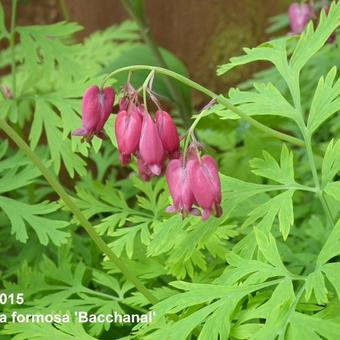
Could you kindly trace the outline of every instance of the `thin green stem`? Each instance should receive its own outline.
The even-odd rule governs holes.
[[[193,132],[200,120],[204,115],[205,111],[203,110],[195,119],[188,131],[185,141],[183,153],[183,164],[187,163],[186,162],[187,156],[187,152],[192,134]]]
[[[307,128],[305,123],[303,117],[300,104],[298,104],[299,110],[301,113],[300,118],[298,122],[298,126],[302,134],[305,144],[308,161],[309,162],[315,187],[317,196],[321,204],[325,214],[331,226],[335,226],[335,221],[333,217],[330,209],[324,197],[321,189],[320,182],[317,170],[314,156],[312,146],[312,135]]]
[[[12,85],[12,91],[14,99],[16,98],[16,61],[15,40],[15,30],[16,24],[17,4],[18,0],[12,0],[12,9],[11,18],[10,37],[10,41],[11,61],[11,65]]]
[[[249,123],[253,126],[269,135],[274,137],[285,141],[298,146],[304,146],[304,142],[301,140],[292,136],[279,132],[259,122],[231,104],[223,95],[219,95],[199,84],[177,73],[167,69],[160,67],[151,66],[147,65],[134,65],[132,66],[124,67],[116,70],[112,72],[105,77],[103,81],[103,87],[107,80],[117,74],[123,72],[143,70],[153,70],[157,73],[168,76],[175,79],[180,82],[208,96],[227,108]]]
[[[330,223],[331,228],[335,226],[335,220],[333,216],[329,206],[322,192],[319,192],[318,195],[320,201],[324,211],[325,211],[327,217]]]
[[[97,246],[118,268],[129,281],[133,283],[137,290],[145,296],[150,303],[154,304],[158,302],[158,300],[129,269],[120,258],[117,257],[100,236],[68,194],[66,192],[54,175],[47,169],[40,159],[17,133],[7,124],[5,120],[0,119],[0,127],[12,140],[28,157],[32,162],[40,171],[50,185],[63,201],[86,231]]]
[[[253,126],[264,132],[269,135],[287,142],[300,146],[304,146],[304,142],[299,139],[289,135],[282,133],[271,128],[261,123],[249,116],[233,105],[223,96],[218,96],[217,101],[219,103],[226,107],[228,109],[233,112]]]
[[[147,99],[146,92],[147,92],[146,90],[150,82],[154,76],[154,71],[151,71],[145,80],[142,87],[143,97],[144,109],[145,107],[146,112],[148,112],[147,103]]]
[[[320,183],[317,171],[314,157],[312,149],[311,140],[311,136],[309,132],[308,132],[306,128],[304,128],[304,129],[302,132],[305,142],[306,149],[307,155],[310,165],[314,183],[316,188],[319,189],[320,189]]]
[[[294,313],[299,302],[304,292],[306,287],[306,283],[304,282],[299,286],[298,291],[295,296],[294,302],[293,303],[290,307],[289,311],[286,315],[284,325],[279,332],[278,337],[278,339],[283,340],[284,340],[286,336],[286,332],[292,313]]]
[[[135,7],[130,0],[121,0],[121,2],[124,7],[133,20],[135,21],[140,31],[141,36],[155,58],[158,65],[163,68],[169,68],[161,53],[151,34],[150,30],[146,21],[144,17],[144,13],[138,13]],[[182,118],[185,124],[185,125],[189,126],[190,122],[191,109],[190,104],[187,104],[181,92],[177,89],[175,85],[170,79],[166,78],[164,80],[167,87],[169,91],[171,96],[178,107]],[[142,11],[142,8],[139,9]]]
[[[295,183],[294,185],[288,186],[287,186],[286,190],[298,190],[311,192],[316,193],[319,191],[314,187],[310,187],[305,185],[300,185],[302,184]]]
[[[59,5],[65,21],[69,21],[70,19],[69,11],[67,6],[65,0],[59,0]]]

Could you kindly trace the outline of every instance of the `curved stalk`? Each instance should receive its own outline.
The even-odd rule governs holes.
[[[59,196],[74,215],[100,250],[114,263],[125,277],[128,280],[133,283],[137,290],[144,295],[147,300],[152,304],[156,304],[158,300],[129,269],[124,263],[108,246],[94,228],[71,198],[66,192],[54,175],[47,169],[40,159],[31,149],[21,137],[7,124],[5,120],[0,119],[0,127],[18,147],[21,150],[25,153],[32,162],[40,171],[50,185]]]
[[[301,140],[292,136],[285,134],[268,127],[249,116],[229,102],[228,99],[221,95],[219,95],[199,84],[177,73],[164,68],[146,65],[135,65],[133,66],[123,67],[112,72],[104,78],[102,86],[104,86],[105,82],[110,78],[119,73],[124,72],[142,70],[153,70],[158,73],[164,75],[168,76],[175,79],[192,88],[208,96],[227,108],[228,109],[253,126],[269,135],[282,140],[298,146],[304,146],[304,142]]]
[[[141,36],[145,43],[149,48],[155,59],[159,67],[167,68],[167,64],[162,55],[159,48],[155,42],[151,34],[150,30],[146,21],[143,14],[141,15],[137,13],[133,5],[130,0],[121,0],[121,2],[124,7],[133,20],[135,21],[139,29]],[[171,96],[178,108],[181,116],[185,125],[190,125],[190,117],[192,109],[190,103],[186,102],[181,92],[175,86],[171,79],[165,78],[164,81],[169,91]]]

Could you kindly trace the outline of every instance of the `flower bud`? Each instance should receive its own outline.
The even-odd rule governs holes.
[[[134,105],[129,107],[127,111],[123,110],[118,112],[115,123],[115,133],[120,154],[120,160],[123,165],[127,165],[130,161],[131,155],[137,152],[141,133],[142,120],[137,108]]]
[[[189,165],[190,179],[190,186],[193,193],[194,197],[198,204],[203,210],[202,219],[205,220],[213,213],[217,217],[221,216],[222,210],[220,206],[221,200],[221,188],[217,165],[215,161],[212,157],[206,155],[199,159],[195,159],[191,161]]]
[[[153,175],[159,176],[162,171],[164,160],[164,151],[160,137],[157,128],[150,115],[146,112],[142,112],[143,116],[143,120],[140,140],[139,143],[139,156],[143,161],[146,167],[150,170]]]
[[[87,89],[83,97],[82,110],[82,128],[75,130],[72,134],[75,136],[83,136],[86,140],[90,140],[95,135],[103,139],[104,135],[102,130],[109,116],[112,111],[112,107],[114,102],[115,94],[112,88],[108,87],[100,90],[98,86],[92,86]]]
[[[166,178],[169,188],[170,193],[173,201],[173,205],[167,208],[167,212],[180,212],[184,216],[188,215],[189,212],[195,215],[199,214],[198,210],[191,207],[196,203],[193,193],[191,189],[190,180],[190,166],[183,164],[182,160],[178,159],[174,159],[169,162],[166,172]]]
[[[165,151],[169,156],[171,158],[178,158],[180,154],[179,149],[179,138],[176,126],[172,118],[168,113],[164,111],[158,110],[156,113],[156,124],[160,138],[161,138],[162,144]]]
[[[292,4],[291,4],[288,10],[288,14],[291,30],[293,34],[298,34],[302,33],[309,20],[313,17],[313,8],[308,4],[302,4],[294,3]]]

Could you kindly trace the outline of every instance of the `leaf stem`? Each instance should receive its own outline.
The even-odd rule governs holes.
[[[112,72],[105,77],[103,81],[103,87],[107,80],[117,74],[122,72],[142,70],[153,70],[158,73],[164,75],[171,77],[184,84],[208,96],[224,106],[236,114],[241,118],[258,129],[274,137],[285,141],[298,146],[304,146],[304,142],[301,140],[292,136],[285,134],[268,127],[249,116],[229,102],[224,96],[217,94],[203,86],[173,71],[160,67],[151,66],[147,65],[135,65],[131,66],[120,68]]]
[[[311,136],[309,132],[308,133],[307,128],[304,128],[303,132],[303,136],[305,140],[305,143],[307,155],[310,165],[313,178],[315,186],[319,191],[320,189],[320,183],[317,171],[313,153],[312,149],[311,140]]]
[[[149,84],[152,79],[154,75],[154,71],[151,71],[145,80],[142,86],[143,98],[144,108],[146,112],[148,112],[147,103],[146,90],[149,85]]]
[[[284,325],[280,330],[278,334],[279,337],[277,338],[280,340],[282,339],[283,340],[285,339],[287,329],[291,315],[295,312],[297,305],[299,302],[305,290],[306,286],[306,282],[305,282],[300,285],[296,294],[295,293],[295,297],[294,301],[290,307],[288,313],[287,313],[285,318]]]
[[[31,149],[21,137],[0,117],[0,127],[12,140],[28,157],[32,162],[40,171],[50,185],[64,202],[80,223],[100,250],[114,263],[127,279],[133,283],[137,290],[139,290],[151,304],[155,304],[159,301],[128,268],[124,263],[108,246],[96,231],[72,199],[66,192],[54,175],[47,169],[40,159]]]
[[[138,13],[135,7],[130,0],[121,0],[121,2],[124,7],[133,20],[135,21],[139,29],[141,35],[144,41],[149,48],[151,52],[154,56],[157,62],[158,66],[165,68],[169,68],[161,53],[159,48],[155,42],[150,32],[150,29],[144,17],[143,8],[140,9],[141,13]],[[182,94],[176,87],[171,79],[165,78],[164,80],[167,87],[169,91],[171,96],[176,104],[180,112],[182,118],[185,125],[189,126],[190,122],[191,108],[191,104],[186,102]]]
[[[12,3],[12,7],[10,33],[10,40],[11,62],[11,66],[12,84],[12,88],[13,98],[16,99],[16,61],[15,40],[15,30],[16,24],[17,4],[18,0],[13,0]]]
[[[59,6],[65,21],[69,21],[70,19],[69,11],[67,6],[65,0],[59,0]]]
[[[319,199],[328,219],[331,224],[331,228],[330,229],[334,227],[335,225],[335,219],[333,217],[332,213],[328,204],[323,194],[324,193],[320,191],[318,194]]]
[[[187,158],[187,153],[191,137],[193,132],[200,120],[204,115],[205,111],[204,110],[200,112],[200,113],[195,119],[188,131],[185,140],[183,152],[183,165],[185,165]]]
[[[321,204],[325,214],[330,224],[333,226],[335,225],[335,221],[333,217],[329,207],[323,195],[323,193],[320,186],[320,182],[313,153],[311,139],[311,134],[308,130],[304,122],[302,125],[299,124],[300,129],[302,133],[305,143],[308,160],[310,165],[316,191],[317,196]]]

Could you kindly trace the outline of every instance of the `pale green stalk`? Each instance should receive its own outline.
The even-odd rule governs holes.
[[[17,133],[2,119],[0,119],[0,127],[18,147],[21,150],[25,153],[32,162],[40,171],[50,185],[63,201],[89,235],[100,250],[113,262],[126,278],[128,280],[133,283],[137,290],[141,292],[150,303],[155,304],[158,302],[157,298],[152,294],[124,263],[108,246],[83,214],[79,208],[72,199],[66,192],[54,175],[47,169],[40,159]]]
[[[134,71],[141,70],[148,70],[171,77],[196,90],[205,94],[216,101],[221,104],[247,122],[253,126],[269,135],[274,137],[299,146],[304,146],[304,142],[301,140],[292,136],[285,134],[268,127],[249,116],[229,102],[224,96],[218,95],[201,85],[177,73],[170,70],[164,68],[146,65],[135,65],[133,66],[123,67],[112,72],[104,78],[102,86],[104,86],[106,81],[110,78],[114,77],[114,75],[124,72]]]

